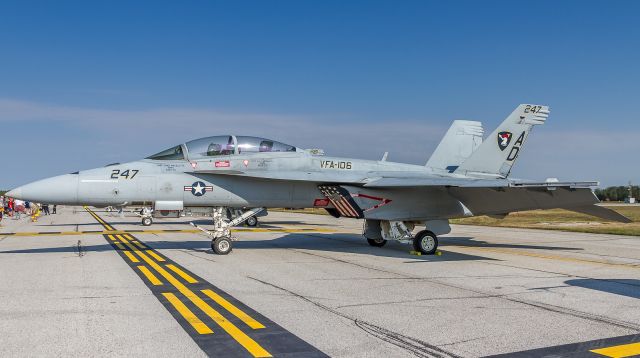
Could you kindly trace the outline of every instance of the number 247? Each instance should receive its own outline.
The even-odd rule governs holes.
[[[139,171],[137,170],[126,170],[122,172],[121,173],[119,169],[114,169],[111,174],[111,178],[114,179],[119,179],[119,177],[122,177],[126,179],[132,179],[136,176]]]

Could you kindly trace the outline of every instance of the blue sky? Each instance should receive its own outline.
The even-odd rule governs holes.
[[[481,120],[488,134],[520,103],[550,104],[552,111],[547,123],[533,131],[512,174],[519,178],[599,179],[606,186],[640,181],[640,127],[637,108],[640,103],[640,26],[636,26],[640,3],[629,1],[438,1],[180,1],[84,1],[3,1],[0,5],[0,132],[4,149],[0,158],[0,188],[9,188],[45,177],[142,157],[191,138],[232,132],[268,136],[302,147],[322,147],[328,154],[374,159],[389,151],[389,160],[424,163],[453,119]]]

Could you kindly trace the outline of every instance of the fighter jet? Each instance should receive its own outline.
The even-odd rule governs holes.
[[[424,254],[434,254],[438,246],[438,235],[450,233],[449,219],[481,215],[502,218],[512,212],[536,209],[562,208],[614,221],[629,222],[627,218],[611,210],[594,205],[599,202],[591,189],[599,184],[595,181],[579,182],[561,182],[556,179],[534,181],[509,178],[510,173],[533,127],[544,124],[549,114],[549,106],[521,104],[484,141],[482,123],[473,121],[454,121],[425,166],[389,162],[386,154],[378,161],[325,156],[322,150],[310,150],[259,137],[227,135],[207,137],[180,144],[138,161],[82,171],[37,181],[12,190],[6,195],[30,201],[72,205],[144,207],[141,224],[150,225],[154,214],[170,211],[212,216],[213,230],[201,229],[211,235],[213,252],[225,255],[232,251],[231,227],[253,216],[265,208],[323,208],[332,216],[364,220],[363,235],[371,246],[381,247],[391,240],[413,244],[414,249]],[[227,208],[250,209],[231,220],[226,215]],[[413,234],[415,226],[426,227]]]

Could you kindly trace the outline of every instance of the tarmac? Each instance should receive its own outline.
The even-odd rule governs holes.
[[[57,215],[43,216],[37,221],[4,219],[0,228],[0,356],[162,356],[185,357],[212,356],[236,357],[269,356],[395,357],[472,357],[487,356],[622,357],[640,354],[640,237],[453,225],[453,232],[440,238],[440,255],[412,256],[409,246],[392,242],[381,248],[370,247],[361,236],[362,221],[318,215],[270,212],[257,229],[241,227],[233,233],[239,238],[231,255],[214,256],[207,236],[192,229],[187,218],[157,219],[151,227],[143,227],[133,214],[124,217],[98,209],[59,207]]]

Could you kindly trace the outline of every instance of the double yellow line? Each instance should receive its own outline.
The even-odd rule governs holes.
[[[191,284],[199,282],[174,264],[165,264],[163,268],[159,263],[167,261],[127,232],[126,234],[106,235],[122,251],[133,264],[146,263],[148,267],[144,265],[135,265],[153,286],[161,286],[165,283],[156,275],[158,275],[175,288],[249,352],[253,357],[271,357],[272,355],[239,328],[231,322],[173,275],[168,270],[172,271],[186,282]],[[183,317],[194,329],[199,334],[214,334],[213,330],[182,302],[174,293],[163,291],[162,295]],[[243,311],[221,296],[210,289],[202,289],[201,293],[215,302],[252,329],[262,329],[266,327],[258,322]],[[108,230],[114,231],[112,227],[91,210],[85,206],[85,209],[101,224]]]
[[[93,217],[95,219],[107,230],[111,231],[115,231],[115,229],[103,220],[96,214],[86,206],[84,206],[84,209],[90,213]]]

